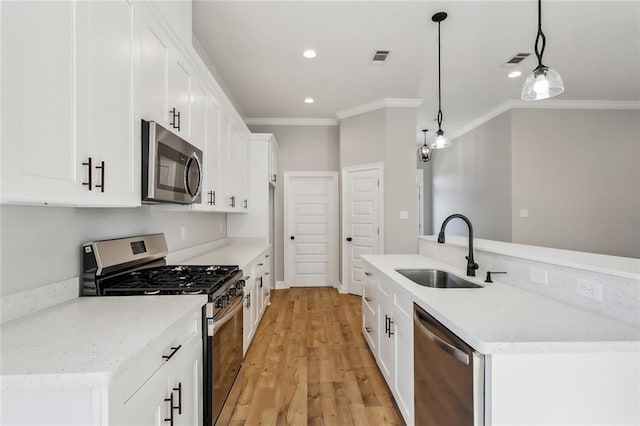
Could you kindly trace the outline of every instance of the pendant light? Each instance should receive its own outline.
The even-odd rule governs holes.
[[[440,149],[450,147],[451,143],[442,130],[442,125],[443,115],[441,107],[441,53],[440,30],[440,24],[449,16],[444,12],[438,12],[432,16],[432,21],[438,23],[438,107],[439,107],[437,116],[438,128],[434,139],[431,144],[431,149]]]
[[[538,0],[538,30],[534,48],[538,61],[538,65],[528,77],[523,86],[521,94],[521,99],[527,101],[540,100],[550,98],[561,94],[564,90],[563,78],[554,70],[542,64],[542,58],[546,44],[546,38],[542,30],[542,0]]]
[[[422,131],[424,134],[424,143],[418,150],[418,155],[421,161],[426,163],[430,161],[431,157],[431,148],[427,145],[426,134],[428,131],[428,129],[423,129]]]

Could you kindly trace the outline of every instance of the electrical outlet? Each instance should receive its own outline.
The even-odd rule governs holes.
[[[602,284],[600,283],[594,282],[578,279],[576,288],[578,295],[594,300],[598,301],[602,301]]]
[[[536,268],[532,268],[531,270],[530,268],[530,281],[535,283],[544,285],[548,285],[548,271],[541,269]]]
[[[183,226],[181,226],[180,231],[181,238],[183,241],[186,237],[186,228]]]

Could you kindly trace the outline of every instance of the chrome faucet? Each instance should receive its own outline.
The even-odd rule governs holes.
[[[461,219],[467,224],[468,228],[469,244],[468,242],[469,251],[468,256],[465,257],[467,261],[467,267],[466,276],[475,276],[475,271],[479,268],[478,264],[474,262],[473,247],[473,229],[472,225],[470,221],[466,216],[459,214],[452,214],[445,219],[442,224],[440,231],[438,235],[438,243],[445,243],[445,236],[444,232],[447,225],[449,221],[455,218]]]

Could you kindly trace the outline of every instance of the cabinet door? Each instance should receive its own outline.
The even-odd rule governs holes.
[[[395,334],[393,320],[392,305],[392,301],[388,298],[381,295],[378,302],[378,355],[377,359],[381,370],[389,386],[393,387],[394,348]]]
[[[125,0],[107,2],[78,2],[78,42],[76,58],[77,76],[77,133],[92,161],[93,186],[87,205],[134,206],[141,205],[138,180],[140,165],[140,143],[134,143],[132,103],[133,99],[132,64],[132,30],[133,6]]]
[[[88,169],[81,164],[86,158],[86,154],[79,145],[75,130],[75,114],[74,55],[76,39],[76,2],[1,2],[2,77],[2,118],[1,122],[2,142],[2,202],[69,204],[76,204],[87,191],[88,186],[82,186],[88,176]]]
[[[269,147],[269,177],[270,181],[273,185],[277,185],[277,148],[274,142],[270,140]]]
[[[135,74],[136,90],[136,104],[139,111],[140,118],[150,121],[156,121],[168,127],[167,80],[168,48],[164,34],[147,13],[137,13],[135,23],[136,31],[135,48],[136,70]]]
[[[414,371],[413,367],[414,363],[413,354],[414,354],[412,308],[412,303],[410,297],[405,297],[395,293],[393,310],[394,322],[394,383],[393,389],[397,404],[407,424],[413,424],[414,386]]]
[[[191,136],[191,92],[192,76],[184,60],[174,52],[170,52],[168,70],[168,108],[167,115],[170,126],[174,131],[188,140]]]
[[[208,127],[208,91],[205,87],[197,82],[195,83],[193,88],[193,92],[191,102],[191,143],[200,148],[203,152],[207,149]]]
[[[264,307],[264,275],[262,275],[256,279],[256,304],[254,314],[255,312],[254,325],[254,330],[257,330],[258,326],[260,322]]]
[[[242,211],[248,211],[249,205],[249,174],[251,170],[249,162],[249,148],[248,135],[242,133],[239,137],[239,157],[236,162],[239,173],[239,182],[240,186],[239,193],[242,201],[240,206],[239,206]]]
[[[199,426],[202,422],[202,413],[203,409],[202,404],[202,350],[201,345],[195,344],[189,344],[184,348],[185,352],[181,354],[180,358],[176,357],[169,382],[170,390],[173,394],[174,402],[174,406],[179,408],[174,410],[174,425],[179,426]],[[197,336],[193,340],[199,340]]]
[[[219,200],[225,210],[232,210],[232,201],[234,180],[232,158],[231,125],[227,117],[222,116],[221,121],[220,157],[221,195]]]
[[[243,351],[245,354],[249,346],[253,337],[254,329],[253,307],[252,301],[254,290],[255,285],[255,281],[252,277],[246,281],[244,291],[244,301],[243,322],[244,346]]]

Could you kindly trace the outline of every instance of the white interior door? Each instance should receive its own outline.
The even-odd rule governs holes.
[[[364,276],[361,255],[380,253],[381,215],[380,189],[381,173],[380,166],[376,165],[368,168],[344,169],[343,174],[343,193],[344,211],[343,232],[345,240],[343,243],[345,268],[346,292],[354,294],[362,295],[362,281]]]
[[[338,234],[337,172],[309,172],[305,173],[285,172],[284,188],[285,192],[284,238],[285,246],[285,281],[287,286],[335,286],[338,278]]]

